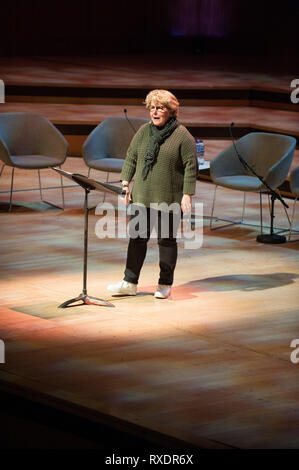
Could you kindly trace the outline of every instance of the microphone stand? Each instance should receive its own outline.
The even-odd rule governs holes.
[[[232,129],[234,123],[232,122],[229,128],[230,134],[234,147],[237,156],[239,160],[245,169],[249,171],[260,180],[267,189],[271,195],[271,210],[270,215],[271,219],[270,228],[270,234],[261,234],[257,236],[256,240],[261,243],[276,244],[286,243],[286,237],[278,234],[274,234],[274,208],[275,200],[278,199],[282,203],[285,208],[289,208],[289,207],[278,193],[272,189],[264,179],[264,177],[259,175],[255,172],[254,168],[249,165],[243,157],[239,153],[233,136]]]

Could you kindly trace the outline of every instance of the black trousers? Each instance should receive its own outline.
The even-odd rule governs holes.
[[[159,257],[160,275],[158,283],[171,286],[173,283],[174,272],[177,259],[177,246],[176,235],[180,220],[180,216],[170,212],[166,214],[147,208],[142,208],[146,211],[143,218],[146,219],[146,228],[142,230],[138,230],[139,228],[137,223],[137,229],[138,235],[133,237],[131,236],[132,228],[130,225],[130,236],[127,254],[127,259],[124,280],[134,284],[138,284],[140,272],[146,256],[147,248],[147,243],[154,227],[156,228],[159,250]],[[166,217],[168,221],[165,234],[165,225],[161,224],[162,218],[164,222]],[[134,221],[134,217],[131,216],[130,224]]]

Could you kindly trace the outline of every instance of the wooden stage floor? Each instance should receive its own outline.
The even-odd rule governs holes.
[[[100,218],[92,212],[90,216],[88,291],[90,295],[110,300],[116,308],[81,306],[62,310],[57,308],[60,303],[79,294],[82,286],[83,191],[76,187],[66,189],[66,211],[49,209],[39,201],[38,191],[15,193],[14,212],[1,212],[1,313],[0,338],[5,341],[6,363],[0,365],[0,383],[12,390],[53,406],[86,416],[92,421],[113,417],[125,422],[129,430],[133,424],[149,434],[154,432],[204,448],[299,448],[299,365],[291,362],[291,341],[299,337],[298,281],[299,273],[298,237],[283,245],[265,245],[257,243],[255,238],[258,233],[258,198],[255,194],[248,197],[247,221],[253,225],[233,226],[209,232],[208,217],[204,218],[203,243],[201,249],[185,249],[181,240],[172,296],[169,300],[159,301],[153,297],[158,274],[156,241],[150,241],[146,262],[142,272],[138,296],[130,298],[111,298],[105,286],[121,279],[126,255],[127,239],[99,239],[95,234],[95,224]],[[241,211],[241,194],[223,189],[223,197],[219,199],[218,214],[238,217]],[[205,217],[210,214],[213,185],[198,181],[195,202],[203,201]],[[65,164],[65,170],[86,173],[82,160],[70,157]],[[57,175],[46,169],[43,176],[49,186],[57,185]],[[286,219],[281,208],[277,205],[277,226],[286,227]],[[59,190],[47,190],[47,200],[59,203]],[[27,188],[36,186],[37,175],[32,172],[26,175]],[[19,170],[16,185],[25,185],[24,172]],[[101,201],[101,194],[92,194],[90,204]],[[9,170],[5,171],[3,176],[9,184]],[[1,194],[2,210],[7,194]],[[117,204],[112,195],[106,201]],[[97,178],[102,181],[104,176],[98,172]]]
[[[299,449],[299,363],[291,362],[292,340],[299,339],[299,220],[296,214],[294,237],[284,245],[266,245],[255,242],[259,229],[259,202],[257,194],[247,196],[246,223],[209,231],[209,219],[214,189],[212,184],[199,179],[194,203],[203,203],[203,245],[196,249],[185,249],[183,241],[179,241],[179,255],[171,299],[158,301],[153,295],[158,276],[158,253],[155,239],[150,241],[137,297],[112,298],[105,285],[121,280],[126,256],[127,238],[97,238],[95,228],[100,216],[91,211],[89,221],[88,294],[112,301],[114,308],[87,306],[58,309],[58,305],[82,292],[83,222],[83,191],[77,187],[66,188],[66,211],[50,208],[39,201],[38,181],[36,172],[16,170],[15,188],[29,191],[15,192],[13,213],[6,212],[11,169],[5,168],[0,180],[1,249],[0,254],[1,277],[0,338],[4,341],[6,362],[0,365],[0,390],[34,400],[54,410],[60,409],[95,423],[107,423],[150,442],[173,446],[187,444],[203,449],[238,448]],[[8,91],[6,103],[0,105],[0,112],[29,110],[43,112],[71,139],[71,155],[80,154],[80,148],[90,129],[108,115],[119,115],[125,106],[136,115],[142,115],[139,92],[156,87],[178,88],[183,96],[182,120],[206,139],[206,156],[209,161],[229,143],[223,132],[232,119],[245,130],[250,127],[299,135],[298,109],[288,103],[291,75],[269,73],[261,68],[256,72],[252,64],[246,71],[244,64],[208,67],[205,63],[200,67],[200,58],[184,59],[171,68],[169,63],[143,63],[142,67],[132,60],[106,58],[100,65],[98,59],[0,59],[4,79]],[[242,209],[242,194],[221,188],[215,215],[239,219]],[[88,174],[81,158],[69,157],[63,168],[69,171]],[[43,184],[48,187],[58,186],[59,178],[53,170],[43,170]],[[277,202],[275,223],[278,228],[285,229],[289,226],[281,205]],[[60,204],[60,191],[48,188],[45,192],[46,200]],[[64,96],[46,87],[74,90]],[[269,225],[268,202],[264,199],[265,224]],[[90,204],[101,202],[101,194],[90,195]],[[79,87],[94,90],[82,97]],[[105,175],[99,172],[92,175],[103,182]],[[116,206],[117,199],[110,195],[106,200]],[[299,165],[297,149],[292,168]],[[192,100],[188,94],[188,88],[196,93]],[[116,97],[118,89],[123,89],[124,95]],[[294,200],[288,199],[290,214]],[[94,436],[101,443],[103,435]]]

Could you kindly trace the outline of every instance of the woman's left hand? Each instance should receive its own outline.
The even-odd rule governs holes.
[[[184,194],[181,201],[181,208],[183,212],[183,213],[187,213],[191,211],[191,196],[188,194]]]

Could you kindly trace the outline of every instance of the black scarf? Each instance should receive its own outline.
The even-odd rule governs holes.
[[[152,123],[150,125],[150,136],[148,146],[146,151],[145,158],[144,166],[142,172],[142,176],[144,181],[146,179],[150,169],[151,169],[156,161],[160,148],[160,147],[164,142],[173,132],[177,128],[179,124],[175,117],[171,117],[167,122],[162,128],[159,128]]]

